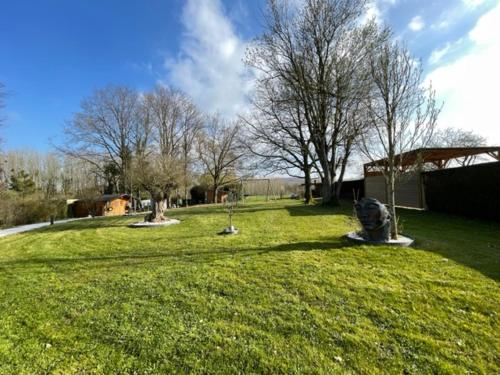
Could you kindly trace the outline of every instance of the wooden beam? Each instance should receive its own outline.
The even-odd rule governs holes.
[[[495,151],[497,152],[487,152],[488,155],[495,159],[500,161],[500,151]]]

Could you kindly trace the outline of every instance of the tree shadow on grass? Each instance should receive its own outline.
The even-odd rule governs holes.
[[[403,232],[416,240],[413,247],[417,249],[432,252],[470,268],[478,271],[484,275],[496,281],[500,281],[500,223],[466,218],[458,216],[408,209],[398,209],[398,214]],[[319,205],[299,206],[293,206],[285,207],[292,216],[347,215],[351,215],[351,203],[343,200],[341,207],[327,207]]]
[[[343,215],[350,214],[351,212],[352,204],[348,205],[343,204],[342,206],[336,207],[330,207],[317,204],[315,205],[301,205],[287,206],[285,207],[291,216],[311,216],[332,215],[336,214]]]
[[[235,213],[243,213],[241,214],[248,213],[252,213],[270,211],[281,211],[283,210],[283,206],[274,206],[268,205],[266,206],[240,206],[235,208]]]
[[[449,259],[475,270],[496,281],[500,281],[500,224],[492,222],[464,218],[457,216],[405,209],[399,209],[398,213],[405,232],[415,239],[414,248],[431,252],[438,254],[444,258]]]
[[[65,231],[86,230],[92,229],[115,228],[120,227],[125,228],[129,222],[129,217],[123,216],[125,217],[113,218],[97,218],[86,220],[76,221],[72,221],[67,223],[57,224],[36,229],[37,230],[29,231],[34,234],[39,233],[53,233]]]
[[[188,265],[193,264],[208,263],[214,261],[236,256],[240,257],[259,256],[275,252],[316,251],[338,250],[347,247],[352,247],[352,243],[344,238],[336,238],[329,241],[308,241],[274,245],[266,247],[235,249],[228,248],[209,250],[180,251],[143,253],[139,250],[125,254],[104,256],[60,257],[35,258],[11,260],[0,262],[0,272],[10,271],[15,273],[22,272],[63,272],[66,265],[71,272],[72,267],[95,268],[104,267],[102,268],[121,267],[128,264],[138,265],[152,262],[156,263],[165,261]],[[40,267],[49,269],[36,269]]]

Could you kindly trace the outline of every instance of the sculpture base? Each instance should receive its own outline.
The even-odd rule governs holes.
[[[225,228],[222,232],[218,233],[220,234],[225,235],[231,235],[238,234],[238,229],[233,226]]]
[[[169,219],[159,222],[149,222],[144,221],[142,222],[138,222],[130,225],[128,226],[134,228],[149,227],[156,227],[172,225],[176,224],[180,224],[180,221],[176,219]]]
[[[387,246],[408,247],[413,244],[414,240],[408,237],[402,235],[398,235],[398,239],[396,240],[391,239],[388,241],[373,241],[367,240],[362,237],[356,232],[350,232],[345,236],[350,240],[357,243],[361,244],[382,245]]]

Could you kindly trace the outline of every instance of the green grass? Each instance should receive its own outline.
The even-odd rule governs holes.
[[[254,202],[238,208],[234,220],[241,233],[236,236],[216,235],[228,224],[224,208],[213,206],[174,210],[169,214],[183,221],[179,226],[133,229],[125,226],[138,218],[104,218],[70,223],[0,239],[0,373],[270,373],[499,373],[500,225],[416,211],[401,211],[405,232],[417,239],[415,248],[356,246],[343,239],[343,235],[354,227],[349,209],[328,209],[317,206],[302,206],[291,200],[268,203]]]

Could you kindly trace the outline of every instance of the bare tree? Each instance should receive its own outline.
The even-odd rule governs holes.
[[[4,118],[2,112],[5,107],[5,86],[1,81],[0,84],[0,128],[1,128],[4,122]],[[7,181],[6,170],[4,169],[3,160],[0,160],[0,191],[6,188],[7,184]],[[2,155],[2,144],[3,140],[0,134],[0,158]]]
[[[217,203],[219,189],[226,185],[237,181],[236,170],[238,163],[242,158],[243,154],[238,136],[240,129],[239,123],[229,123],[216,114],[207,117],[203,132],[199,132],[197,146],[198,156],[202,166],[210,176],[212,189],[214,194],[214,203]]]
[[[379,33],[373,22],[360,27],[359,20],[364,10],[365,0],[305,0],[298,10],[288,6],[285,0],[269,0],[269,9],[266,20],[266,31],[248,52],[247,63],[258,70],[261,81],[272,80],[288,88],[292,98],[299,101],[303,110],[303,116],[318,163],[318,168],[322,181],[322,195],[324,204],[337,203],[331,187],[336,179],[343,179],[343,174],[338,175],[339,159],[347,163],[350,152],[344,140],[357,133],[349,129],[353,122],[353,118],[348,122],[347,115],[360,99],[367,80],[362,77],[363,60],[376,43],[387,36],[383,33]],[[349,151],[341,156],[340,152]]]
[[[5,86],[1,81],[0,83],[0,126],[3,125],[4,119],[2,112],[5,107],[5,97],[6,95]],[[1,138],[0,140],[1,142]]]
[[[79,196],[83,193],[85,196],[90,190],[95,192],[94,197],[103,192],[103,186],[104,182],[101,177],[102,173],[95,165],[78,158],[74,158],[70,156],[64,155],[61,168],[60,185],[61,193],[66,196]]]
[[[312,201],[311,186],[311,173],[316,159],[307,127],[305,123],[303,110],[300,101],[291,99],[285,88],[275,86],[273,80],[261,80],[258,84],[251,117],[243,119],[248,128],[248,136],[243,142],[250,153],[257,157],[255,164],[257,169],[266,171],[270,173],[285,173],[292,177],[304,178],[305,192],[304,196],[306,205]]]
[[[110,164],[115,166],[119,175],[118,189],[122,192],[130,190],[130,171],[132,159],[134,133],[137,129],[136,125],[138,109],[138,96],[136,92],[126,87],[120,86],[108,86],[103,89],[97,90],[89,97],[83,100],[81,104],[81,111],[75,114],[72,120],[67,123],[64,130],[66,137],[66,145],[57,148],[67,155],[84,160],[92,164],[104,174],[104,167]]]
[[[164,86],[158,86],[154,92],[145,96],[145,101],[146,105],[149,109],[149,119],[152,128],[153,140],[152,146],[158,148],[164,159],[176,160],[182,175],[182,181],[178,181],[178,185],[183,185],[184,197],[187,200],[190,171],[194,141],[202,125],[201,115],[191,99],[181,92]]]
[[[434,147],[476,147],[487,146],[487,139],[484,137],[469,130],[459,129],[460,128],[447,127],[447,128],[436,130],[430,142],[429,146]],[[466,166],[471,164],[478,158],[475,156],[467,156],[457,161],[461,166]]]
[[[432,136],[440,109],[436,104],[435,93],[432,87],[424,88],[422,84],[422,70],[420,62],[414,59],[406,48],[397,41],[389,41],[374,49],[370,59],[370,73],[373,84],[371,94],[366,103],[366,109],[371,128],[371,132],[363,137],[362,145],[363,152],[370,160],[375,161],[382,159],[382,172],[385,178],[387,195],[391,218],[391,237],[396,240],[398,236],[397,220],[395,206],[395,182],[397,178],[403,171],[403,153],[428,144]]]
[[[366,120],[366,116],[361,107],[360,103],[359,103],[348,110],[345,116],[345,120],[347,124],[339,140],[338,149],[339,147],[338,158],[336,163],[340,170],[336,186],[335,193],[336,199],[339,200],[345,173],[347,169],[347,167],[352,155],[359,150],[359,138],[369,130],[369,124]]]
[[[194,161],[195,141],[201,130],[203,125],[202,117],[198,109],[192,101],[186,95],[180,95],[180,101],[181,113],[179,123],[181,137],[180,148],[180,159],[182,179],[183,196],[185,204],[188,204],[189,187],[192,181],[192,166]]]
[[[164,212],[170,205],[170,200],[174,191],[183,183],[186,192],[191,161],[191,153],[195,137],[201,126],[201,122],[198,110],[188,97],[181,92],[164,86],[157,86],[153,92],[144,95],[140,118],[141,129],[136,131],[135,180],[141,188],[148,192],[151,196],[153,212],[146,220],[157,222],[165,220]]]

